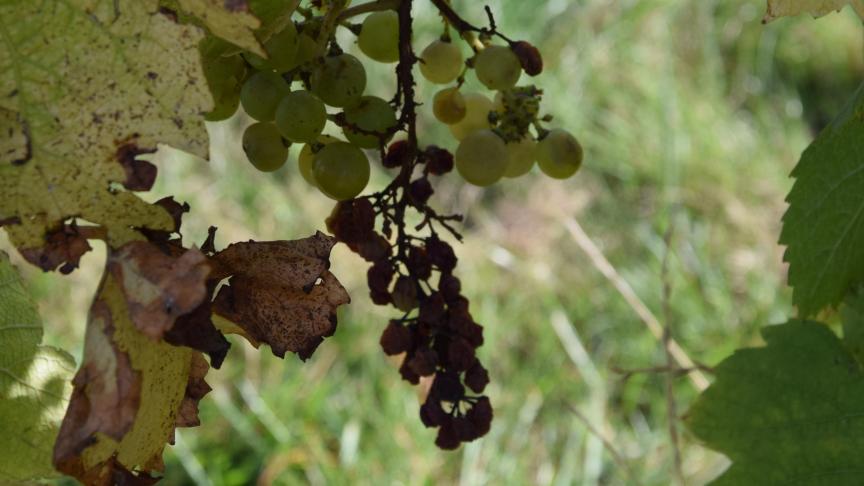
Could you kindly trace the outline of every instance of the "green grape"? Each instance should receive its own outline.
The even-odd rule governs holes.
[[[451,125],[459,122],[466,117],[467,108],[465,98],[458,88],[447,88],[439,91],[434,95],[433,102],[433,113],[436,118],[443,123]]]
[[[314,179],[322,193],[335,200],[345,200],[352,199],[361,193],[368,183],[370,175],[370,164],[362,150],[349,143],[343,142],[336,142],[325,145],[314,157]]]
[[[240,92],[240,100],[247,114],[258,121],[273,121],[276,109],[281,99],[290,94],[290,88],[287,82],[278,74],[271,72],[259,72],[252,75],[244,84]]]
[[[521,75],[522,69],[518,58],[509,47],[493,45],[487,47],[476,55],[474,62],[474,69],[478,79],[488,88],[494,90],[502,90],[510,88],[516,85]]]
[[[385,100],[372,96],[363,96],[358,103],[344,110],[345,119],[347,123],[365,131],[384,134],[397,124],[395,111]],[[382,142],[381,138],[373,134],[366,134],[346,126],[343,131],[348,141],[362,148],[377,148]],[[387,139],[382,141],[386,143]]]
[[[294,61],[294,66],[291,68],[301,66],[315,59],[318,47],[315,39],[305,33],[301,33],[298,38],[298,49]]]
[[[508,142],[506,146],[508,153],[508,165],[504,175],[509,178],[514,178],[519,177],[529,172],[535,164],[537,144],[530,136],[526,136],[518,142]]]
[[[399,61],[399,35],[398,14],[393,10],[371,13],[364,20],[358,39],[358,46],[363,53],[374,60],[383,63],[393,63]]]
[[[268,64],[277,71],[281,72],[285,72],[295,67],[295,60],[297,56],[299,45],[298,40],[298,34],[293,22],[287,22],[285,27],[280,31],[271,36],[264,44],[264,48],[268,55]]]
[[[217,38],[207,36],[199,45],[203,73],[214,99],[214,108],[204,116],[207,121],[220,121],[231,117],[236,111],[239,105],[239,94],[242,82],[246,74],[246,66],[241,57],[237,55],[224,56],[224,52],[232,48],[230,44]]]
[[[358,101],[366,86],[366,72],[361,62],[355,57],[349,54],[341,54],[336,56],[326,57],[323,62],[313,73],[311,79],[312,91],[323,101],[328,105],[335,107],[345,107]]]
[[[322,147],[318,146],[317,150],[312,147],[318,144],[323,145],[341,141],[339,139],[322,133],[316,140],[317,144],[308,143],[303,146],[298,156],[298,166],[301,174],[306,181],[312,186],[317,188],[318,185],[314,177],[314,159],[317,152]]]
[[[259,170],[263,172],[271,172],[280,168],[287,160],[290,144],[282,138],[274,123],[260,122],[251,125],[244,131],[242,139],[242,147],[250,162]]]
[[[464,66],[464,59],[461,51],[457,45],[451,42],[436,40],[429,44],[422,52],[420,57],[421,61],[419,64],[421,73],[428,81],[438,84],[447,84],[452,82],[458,78],[461,73]]]
[[[274,70],[273,66],[270,64],[269,60],[262,57],[257,54],[250,52],[243,52],[242,57],[251,65],[254,70],[259,71],[269,72]]]
[[[537,149],[537,159],[540,169],[549,176],[558,179],[566,179],[576,173],[581,166],[583,159],[583,149],[575,137],[563,129],[552,129],[539,143]]]
[[[322,132],[327,121],[327,114],[325,104],[313,94],[304,90],[292,92],[279,103],[275,115],[275,123],[280,132],[284,137],[293,142],[310,142],[315,140]]]
[[[503,91],[496,91],[495,95],[493,99],[493,110],[501,114],[502,114],[507,110],[504,104],[503,95]]]
[[[509,154],[504,142],[499,136],[489,129],[483,129],[473,132],[461,141],[455,153],[455,166],[460,175],[469,183],[479,186],[488,186],[500,180],[504,175],[509,163]]]
[[[487,97],[478,93],[467,93],[463,95],[466,106],[466,113],[463,119],[457,123],[448,126],[453,136],[458,140],[462,140],[468,135],[478,130],[491,128],[492,126],[489,120],[489,112],[494,111],[492,101]]]

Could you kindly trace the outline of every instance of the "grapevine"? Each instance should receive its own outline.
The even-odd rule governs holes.
[[[514,42],[499,32],[490,12],[488,28],[478,28],[465,21],[445,2],[433,1],[445,24],[441,37],[416,54],[412,40],[412,0],[396,2],[370,2],[349,7],[343,2],[326,2],[321,11],[300,8],[303,20],[275,31],[265,45],[273,49],[271,57],[287,58],[299,36],[315,39],[321,55],[304,57],[303,62],[266,62],[246,53],[234,54],[248,61],[245,67],[250,73],[239,92],[241,104],[257,122],[245,130],[244,147],[251,163],[264,171],[278,165],[258,162],[266,154],[277,153],[280,160],[287,158],[277,142],[247,135],[260,130],[276,117],[270,133],[282,133],[284,146],[305,142],[298,164],[305,179],[325,195],[338,201],[326,223],[330,232],[371,264],[367,277],[372,302],[394,307],[401,315],[390,320],[380,339],[385,354],[403,356],[399,374],[416,386],[424,376],[432,379],[432,385],[419,414],[425,426],[438,428],[437,445],[447,450],[484,435],[491,427],[492,407],[483,392],[490,378],[475,352],[483,342],[483,328],[473,319],[456,273],[456,255],[447,238],[462,239],[456,227],[461,216],[440,214],[430,206],[435,180],[455,170],[468,182],[482,187],[529,172],[537,160],[542,171],[554,178],[569,178],[580,168],[583,155],[580,143],[564,129],[546,129],[539,108],[542,91],[532,85],[516,86],[523,73],[534,77],[543,71],[540,52],[526,41]],[[455,153],[421,141],[417,131],[416,66],[421,74],[430,83],[444,85],[433,100],[433,113],[461,141]],[[397,83],[391,101],[365,95],[366,77],[362,61],[343,51],[334,34],[342,26],[356,34],[360,50],[373,62],[396,63]],[[394,171],[393,180],[382,190],[364,196],[371,165],[363,149],[375,149],[384,167]],[[486,94],[461,91],[470,72],[495,95],[495,103]],[[346,142],[323,135],[328,120],[341,128]],[[360,25],[349,23],[360,12],[368,14]],[[472,55],[465,60],[460,43],[466,44]],[[325,117],[324,104],[340,111]],[[421,222],[413,227],[406,222],[417,217]],[[288,93],[287,85],[298,85],[299,89]]]

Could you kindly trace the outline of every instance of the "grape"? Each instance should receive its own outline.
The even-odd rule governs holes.
[[[383,134],[396,125],[397,121],[394,109],[383,99],[372,96],[363,96],[357,104],[344,110],[345,121],[361,130]],[[377,148],[381,142],[380,137],[370,134],[366,134],[346,126],[343,131],[348,141],[362,148]]]
[[[486,48],[477,54],[474,61],[474,68],[478,79],[488,88],[494,90],[503,90],[515,86],[521,74],[522,69],[518,58],[509,47],[493,45]]]
[[[558,179],[565,179],[573,175],[581,166],[583,159],[583,149],[575,137],[565,130],[559,129],[553,129],[539,143],[537,149],[537,159],[540,169],[549,176]]]
[[[327,116],[325,104],[313,94],[304,90],[292,92],[280,102],[275,114],[275,124],[283,136],[293,142],[310,142],[315,140],[321,133],[327,121]]]
[[[467,182],[479,186],[489,186],[502,178],[508,166],[509,156],[505,143],[499,136],[488,128],[473,132],[460,142],[455,154],[455,165],[458,172]]]
[[[318,48],[316,40],[305,33],[301,33],[298,38],[298,49],[294,61],[294,67],[301,66],[314,59]]]
[[[328,105],[335,107],[345,107],[358,101],[366,86],[366,74],[362,63],[355,57],[349,54],[341,54],[336,56],[326,57],[323,62],[314,72],[311,78],[311,85],[315,94]]]
[[[230,44],[217,38],[210,37],[202,41],[199,45],[199,51],[201,55],[202,69],[206,80],[214,99],[214,108],[204,116],[207,121],[219,121],[231,117],[236,111],[239,105],[239,94],[241,85],[246,74],[246,65],[239,55],[224,56],[225,52],[233,48]]]
[[[271,36],[264,44],[264,48],[268,55],[268,62],[271,67],[277,71],[281,72],[285,72],[295,67],[295,59],[297,55],[299,46],[298,41],[298,34],[296,28],[292,22],[287,22],[286,26],[279,32]]]
[[[290,94],[290,88],[287,82],[278,74],[271,72],[259,72],[252,75],[244,84],[240,92],[240,100],[247,114],[258,121],[273,121],[276,109],[281,99]]]
[[[307,143],[302,148],[298,157],[298,164],[300,172],[304,179],[311,185],[317,189],[318,185],[314,177],[314,159],[317,152],[313,151],[313,145],[316,144]],[[321,135],[316,140],[317,144],[326,145],[340,140],[329,135]],[[323,147],[318,147],[318,150]]]
[[[449,126],[451,132],[457,140],[462,140],[468,135],[478,130],[491,128],[492,124],[489,121],[489,114],[493,109],[493,102],[487,97],[478,93],[468,93],[463,95],[466,105],[466,113],[463,119],[457,123]]]
[[[373,60],[384,63],[393,63],[399,61],[399,34],[398,15],[394,10],[374,12],[365,18],[358,39],[358,44],[361,51]]]
[[[423,76],[432,83],[441,84],[447,84],[457,79],[461,73],[464,66],[464,59],[458,46],[451,42],[436,40],[427,46],[421,53],[420,71]]]
[[[287,160],[290,144],[283,139],[274,123],[260,122],[249,126],[244,132],[242,139],[242,147],[250,162],[259,170],[263,172],[271,172],[280,168]]]
[[[361,193],[369,181],[370,173],[370,164],[362,150],[349,143],[343,142],[335,142],[326,145],[315,155],[313,174],[320,190],[329,197],[336,200],[345,200],[352,199]]]
[[[508,165],[504,175],[509,178],[514,178],[519,177],[529,172],[534,165],[536,158],[536,152],[537,144],[530,136],[526,136],[521,140],[517,142],[508,142],[506,146],[508,153]]]
[[[467,109],[465,98],[457,88],[447,88],[437,92],[433,99],[433,113],[436,118],[443,123],[450,125],[457,123],[465,118]]]

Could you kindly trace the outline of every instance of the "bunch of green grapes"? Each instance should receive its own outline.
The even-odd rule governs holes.
[[[432,111],[435,119],[449,126],[451,134],[460,142],[454,156],[457,172],[469,183],[480,186],[488,186],[504,178],[516,178],[530,172],[536,162],[544,174],[559,179],[568,178],[577,172],[583,162],[583,149],[575,137],[564,129],[545,129],[542,124],[550,119],[539,115],[540,91],[532,86],[516,87],[523,73],[537,76],[542,70],[542,61],[536,48],[524,42],[510,42],[506,45],[495,44],[489,39],[475,40],[469,44],[474,51],[474,56],[466,60],[458,44],[446,34],[431,43],[421,53],[420,73],[430,82],[443,85],[454,84],[438,91],[433,98]],[[494,92],[494,100],[480,92],[461,92],[467,70],[472,70],[481,84]]]
[[[398,125],[395,110],[389,102],[377,97],[364,95],[367,81],[365,68],[359,59],[334,45],[328,50],[318,42],[323,26],[319,18],[295,23],[295,19],[284,17],[260,28],[259,35],[266,57],[243,51],[215,38],[206,38],[201,47],[207,79],[216,100],[216,108],[206,115],[209,121],[223,120],[232,116],[240,106],[255,122],[245,130],[242,140],[243,149],[250,163],[260,171],[274,172],[286,164],[292,144],[305,144],[297,161],[303,178],[327,196],[337,200],[354,199],[364,190],[369,181],[370,165],[365,149],[374,149],[387,143],[396,131]],[[368,14],[358,37],[360,48],[370,57],[381,62],[395,62],[398,58],[398,33],[396,12],[392,10]],[[345,140],[322,134],[330,123],[340,127]]]

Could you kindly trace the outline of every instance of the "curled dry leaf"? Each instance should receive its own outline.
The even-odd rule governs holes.
[[[43,246],[32,248],[21,248],[21,255],[30,262],[45,271],[59,270],[63,274],[69,274],[79,266],[80,258],[86,253],[92,249],[85,236],[81,234],[77,225],[74,220],[70,223],[63,223],[59,228],[46,232]]]
[[[229,283],[221,288],[213,303],[214,312],[237,325],[256,341],[269,344],[274,354],[283,358],[286,351],[295,352],[303,359],[308,358],[325,337],[332,335],[336,327],[336,310],[339,305],[350,303],[350,298],[345,289],[329,271],[329,254],[336,240],[319,232],[314,236],[300,240],[288,241],[235,243],[213,256],[214,276],[221,279],[230,278]]]
[[[207,275],[207,267],[203,255],[191,249],[179,257],[168,257],[148,243],[136,242],[125,246],[110,256],[103,279],[89,316],[82,366],[73,381],[74,390],[54,449],[54,464],[60,471],[73,476],[86,484],[151,484],[153,473],[163,470],[162,452],[166,443],[173,443],[175,427],[198,425],[197,403],[210,389],[203,380],[209,367],[199,352],[155,339],[169,330],[180,309],[196,309],[208,297],[204,281]]]

